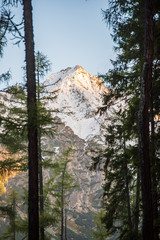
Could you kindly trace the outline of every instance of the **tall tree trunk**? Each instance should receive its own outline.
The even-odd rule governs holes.
[[[139,221],[139,211],[140,195],[140,170],[138,165],[137,170],[137,179],[136,194],[136,202],[135,206],[134,219],[134,227],[133,225],[135,239],[139,240],[137,239],[139,239],[138,229]]]
[[[153,190],[152,188],[153,194],[153,200],[152,198],[153,204],[153,214],[154,232],[154,240],[159,240],[159,226],[158,221],[159,217],[158,210],[158,200],[157,187],[158,183],[157,176],[157,167],[155,151],[155,125],[154,118],[153,101],[153,85],[152,83],[151,98],[151,108],[150,112],[151,118],[151,153],[152,171],[152,182]]]
[[[38,126],[38,152],[39,168],[39,195],[40,193],[39,202],[40,213],[41,217],[44,211],[44,206],[43,189],[43,176],[42,161],[42,157],[41,140],[41,129],[39,124]],[[37,103],[39,107],[40,105],[40,79],[39,72],[37,72]],[[43,240],[44,240],[44,228],[42,225],[40,228],[40,239]],[[38,121],[40,125],[40,121],[38,119]]]
[[[133,234],[132,232],[133,230],[132,225],[131,212],[130,197],[129,184],[128,169],[127,159],[124,163],[125,172],[125,176],[126,192],[127,207],[128,215],[128,229],[130,237],[130,239],[134,239],[132,238]],[[126,152],[125,139],[124,141],[124,152]]]
[[[149,107],[150,103],[151,85],[152,72],[153,54],[153,0],[145,0],[145,21],[144,44],[144,58],[143,73],[141,85],[141,96],[139,110],[139,148],[141,168],[141,176],[142,192],[143,214],[143,240],[153,240],[153,210],[152,197],[151,174],[151,163],[150,159],[149,140]]]
[[[64,182],[65,168],[64,171],[62,175],[62,182],[61,197],[61,240],[65,239],[64,238]]]
[[[62,203],[61,208],[61,240],[65,239],[63,238],[64,236],[64,198],[63,194],[64,196],[63,185],[62,183],[61,196],[61,205]]]
[[[64,198],[65,200],[64,195],[64,179],[66,171],[67,165],[67,163],[65,163],[64,169],[62,175],[62,180],[61,184],[62,182],[61,195],[61,240],[64,240],[64,215],[65,203]]]
[[[132,239],[132,234],[133,236],[132,231],[133,230],[132,227],[131,212],[130,200],[129,189],[128,173],[127,165],[126,163],[126,174],[125,172],[126,176],[126,188],[127,202],[128,217],[128,225],[131,238],[129,239]]]
[[[44,206],[43,191],[43,177],[42,162],[41,146],[41,137],[40,128],[38,131],[38,146],[39,162],[39,195],[40,193],[39,202],[40,213],[41,217],[44,211]],[[40,228],[40,239],[43,240],[44,240],[44,228],[42,225]]]
[[[27,85],[27,99],[28,121],[28,155],[29,177],[29,184],[28,207],[28,232],[29,230],[28,237],[29,240],[39,240],[39,224],[38,201],[38,155],[37,122],[37,116],[36,95],[36,91],[35,68],[34,44],[33,34],[32,11],[31,0],[23,0],[24,14],[24,23],[25,37],[26,59]]]
[[[10,221],[11,225],[13,228],[13,236],[12,240],[16,240],[16,199],[14,195],[13,194],[12,206],[13,216],[11,216]]]
[[[67,240],[67,209],[65,207],[65,226],[64,231],[65,229],[64,235],[64,239]]]

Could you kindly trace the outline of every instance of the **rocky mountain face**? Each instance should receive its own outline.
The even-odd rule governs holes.
[[[50,92],[50,96],[56,96],[53,102],[51,99],[48,103],[49,108],[54,109],[58,109],[56,115],[61,119],[64,124],[72,129],[75,135],[82,139],[86,141],[94,138],[101,135],[101,130],[100,128],[102,121],[98,113],[98,109],[102,104],[102,97],[104,92],[108,92],[108,90],[100,79],[86,72],[82,67],[78,65],[72,68],[68,68],[50,76],[44,83],[48,92]]]
[[[54,138],[48,142],[55,150],[58,153],[62,152],[67,146],[72,145],[73,147],[73,152],[74,156],[72,161],[69,166],[69,170],[80,187],[71,193],[69,199],[70,202],[68,207],[70,216],[68,222],[68,226],[71,231],[76,232],[78,228],[79,239],[92,239],[89,229],[94,226],[93,221],[93,215],[100,206],[100,197],[102,193],[102,183],[103,179],[102,172],[98,171],[92,171],[89,169],[92,163],[90,154],[91,149],[101,148],[103,143],[101,126],[103,122],[103,120],[98,112],[99,107],[103,104],[103,94],[108,92],[108,90],[104,85],[100,79],[87,73],[81,66],[76,66],[72,68],[68,68],[50,76],[43,84],[47,87],[47,91],[51,98],[48,102],[47,107],[52,110],[56,109],[59,111],[52,114],[62,122],[57,128],[57,132]],[[69,239],[78,239],[77,237]]]
[[[103,120],[98,112],[99,107],[102,105],[103,94],[108,91],[100,79],[87,73],[81,66],[76,66],[72,68],[68,68],[50,76],[43,84],[47,87],[47,91],[51,96],[47,106],[51,110],[57,109],[59,111],[52,114],[64,124],[57,125],[57,133],[52,141],[48,141],[54,148],[56,152],[61,153],[68,145],[73,145],[74,153],[75,158],[69,167],[70,171],[75,175],[82,190],[78,192],[75,191],[71,196],[70,200],[72,208],[81,211],[86,211],[93,208],[91,199],[94,197],[93,194],[101,188],[102,177],[100,172],[89,171],[91,164],[91,160],[87,153],[89,153],[92,148],[98,147],[102,142],[102,138],[101,125]],[[54,99],[53,96],[57,96]]]
[[[79,186],[78,188],[71,192],[69,196],[68,215],[67,223],[68,229],[68,239],[80,240],[84,239],[88,240],[92,239],[92,235],[90,229],[94,227],[93,216],[100,206],[100,197],[102,193],[102,185],[103,179],[102,172],[98,171],[92,171],[89,169],[92,163],[90,155],[91,149],[94,149],[103,147],[103,141],[101,125],[103,124],[103,120],[98,111],[103,102],[103,94],[108,92],[108,90],[104,85],[100,79],[87,73],[81,66],[76,66],[74,67],[65,69],[51,75],[43,84],[46,90],[45,96],[49,96],[46,106],[48,109],[53,111],[53,115],[60,124],[57,125],[57,130],[55,135],[52,139],[45,137],[43,139],[43,143],[54,150],[56,154],[53,158],[53,162],[55,160],[56,156],[69,146],[72,145],[73,151],[72,162],[69,163],[68,170],[73,176]],[[23,186],[26,181],[26,175],[24,174],[15,176],[16,186]],[[49,171],[45,169],[45,179],[49,179]],[[9,179],[9,186],[11,186],[15,179]]]

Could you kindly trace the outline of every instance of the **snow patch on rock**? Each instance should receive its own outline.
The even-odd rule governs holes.
[[[98,108],[102,105],[103,97],[104,93],[108,92],[108,90],[100,79],[87,73],[81,66],[77,65],[72,68],[68,68],[57,73],[52,74],[43,84],[47,89],[47,91],[52,99],[48,100],[48,108],[54,110],[52,109],[56,109],[59,111],[52,115],[59,117],[65,125],[70,127],[76,135],[85,140],[90,140],[101,133],[101,122],[102,120],[98,112]]]

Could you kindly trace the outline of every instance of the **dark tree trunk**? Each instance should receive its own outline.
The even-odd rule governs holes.
[[[153,190],[152,188],[153,194],[153,214],[154,232],[154,240],[159,240],[159,226],[158,221],[159,217],[158,210],[158,200],[157,187],[158,183],[157,176],[157,165],[155,151],[155,125],[154,118],[153,101],[153,93],[151,90],[151,112],[150,110],[151,116],[151,151],[152,173],[152,182]],[[153,90],[153,86],[152,84],[152,88]]]
[[[140,195],[140,171],[138,166],[137,169],[137,179],[136,194],[136,202],[135,206],[134,219],[134,233],[135,239],[139,240],[137,239],[139,239],[138,229],[139,221],[139,211]]]
[[[64,193],[64,179],[67,166],[67,165],[66,163],[62,174],[62,180],[61,184],[62,182],[61,195],[61,240],[64,240],[64,212],[65,208]]]
[[[41,141],[41,129],[39,125],[38,128],[38,152],[39,168],[39,192],[40,196],[39,197],[39,203],[40,213],[41,217],[44,211],[44,206],[43,189],[43,175],[42,162],[42,158]],[[39,107],[40,105],[40,82],[39,71],[37,74],[37,101]],[[43,240],[44,240],[45,236],[44,235],[44,228],[42,225],[40,228],[40,239]],[[39,119],[38,122],[40,123]]]
[[[65,226],[64,231],[65,229],[64,235],[64,239],[67,240],[67,209],[65,207]]]
[[[127,207],[128,217],[128,227],[130,238],[131,239],[132,239],[133,233],[132,234],[133,229],[132,226],[131,211],[130,198],[129,183],[128,168],[127,159],[124,163],[125,172],[125,176],[126,192]],[[126,151],[125,140],[124,141],[124,152]]]
[[[143,240],[153,240],[153,210],[152,197],[151,174],[151,163],[150,159],[149,140],[149,108],[150,104],[151,84],[152,73],[153,55],[153,0],[145,0],[145,22],[144,45],[144,58],[143,73],[141,85],[141,96],[139,110],[139,151],[140,155],[141,173],[142,194],[143,212]]]
[[[125,171],[126,185],[126,193],[127,203],[128,217],[128,222],[129,230],[131,233],[132,229],[132,226],[131,213],[130,200],[129,187],[128,172],[128,167],[126,162],[125,167]]]
[[[38,147],[39,163],[39,195],[40,193],[39,199],[39,203],[40,215],[42,215],[44,211],[44,207],[43,192],[43,177],[42,162],[41,146],[41,137],[40,130],[39,128],[38,135]],[[44,240],[44,228],[42,225],[40,228],[40,239],[43,240]]]
[[[65,239],[63,238],[64,236],[64,200],[63,193],[64,195],[63,188],[63,184],[62,186],[61,195],[62,193],[61,198],[61,205],[62,203],[61,210],[61,240]]]
[[[12,240],[16,240],[16,200],[14,195],[13,197],[12,206],[13,216],[10,217],[10,223],[13,228],[13,235]]]
[[[39,128],[38,135],[38,146],[39,162],[39,188],[40,198],[39,196],[40,200],[39,198],[40,208],[40,215],[42,215],[44,211],[44,206],[43,191],[43,177],[42,162],[41,146],[41,135],[40,130]],[[40,228],[40,239],[43,240],[44,240],[44,228],[42,225]]]
[[[39,225],[38,202],[38,155],[37,122],[37,116],[36,95],[36,91],[35,68],[34,45],[33,34],[32,15],[32,11],[31,0],[23,0],[24,14],[24,25],[25,37],[26,59],[27,85],[27,99],[28,121],[28,155],[29,177],[29,184],[28,207],[28,232],[29,230],[28,237],[29,240],[39,240]]]

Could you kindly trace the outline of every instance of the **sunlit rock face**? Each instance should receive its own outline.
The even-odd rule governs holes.
[[[68,168],[77,180],[81,190],[75,190],[70,196],[70,206],[78,211],[87,211],[93,209],[96,205],[92,202],[95,198],[94,195],[98,195],[99,190],[101,189],[102,179],[102,173],[91,171],[89,169],[92,163],[91,158],[86,153],[90,152],[91,148],[97,148],[102,142],[102,134],[101,125],[103,124],[103,120],[98,111],[99,107],[103,105],[103,95],[108,92],[108,90],[100,79],[88,73],[80,66],[78,64],[74,67],[65,69],[51,75],[42,85],[46,86],[47,92],[52,98],[47,103],[47,107],[51,110],[57,109],[59,111],[52,114],[61,121],[63,125],[58,126],[57,134],[52,141],[53,147],[60,152],[72,143],[73,147],[74,157]]]
[[[48,107],[52,109],[58,109],[60,113],[55,113],[63,122],[73,130],[74,134],[78,135],[82,139],[87,140],[95,138],[95,136],[101,136],[101,128],[102,120],[98,112],[99,107],[102,105],[103,94],[109,91],[108,90],[100,79],[88,73],[80,66],[76,65],[76,66],[72,68],[68,68],[57,73],[51,75],[44,83],[45,86],[47,86],[47,90],[51,96],[57,96],[54,101],[50,100],[48,103]]]
[[[57,109],[59,111],[52,114],[53,116],[63,124],[57,125],[57,132],[52,141],[46,139],[47,144],[54,149],[57,154],[63,151],[68,146],[72,145],[73,149],[73,153],[72,162],[69,164],[68,169],[73,176],[79,186],[79,188],[71,192],[69,199],[69,204],[68,208],[69,212],[69,216],[68,225],[71,231],[76,231],[75,226],[76,225],[83,236],[83,239],[92,239],[91,235],[87,235],[88,229],[92,226],[93,228],[93,219],[92,214],[95,213],[100,206],[102,191],[102,183],[103,179],[102,172],[98,171],[91,171],[90,168],[92,161],[90,155],[91,149],[101,148],[103,144],[103,136],[101,127],[103,124],[103,119],[100,115],[98,109],[103,103],[103,94],[108,93],[108,89],[104,85],[100,79],[86,72],[82,67],[78,65],[72,68],[68,68],[52,75],[44,82],[44,86],[47,86],[47,93],[51,97],[46,106],[51,110]]]
[[[56,126],[57,130],[55,135],[52,139],[47,137],[43,137],[43,144],[55,151],[55,155],[53,157],[53,161],[55,160],[56,156],[68,147],[72,145],[73,150],[72,155],[72,162],[68,164],[68,169],[74,178],[79,187],[69,194],[68,217],[67,223],[68,225],[68,232],[69,236],[68,239],[93,239],[89,229],[93,227],[93,215],[98,209],[100,207],[102,191],[102,183],[103,179],[102,172],[98,171],[91,171],[90,167],[92,163],[91,154],[91,149],[102,148],[103,146],[103,136],[101,127],[103,124],[103,119],[100,115],[98,109],[103,103],[103,94],[108,92],[108,90],[104,85],[100,79],[86,72],[82,67],[77,65],[77,66],[63,70],[57,73],[52,74],[43,84],[46,88],[46,92],[45,95],[50,97],[45,104],[48,109],[53,111],[53,117],[55,117],[56,121],[61,123]],[[13,179],[9,183],[9,188],[13,183],[18,190],[18,186],[22,186],[26,183],[27,175],[23,174],[15,176],[15,184]],[[45,170],[44,175],[45,182],[49,177],[49,170]]]

